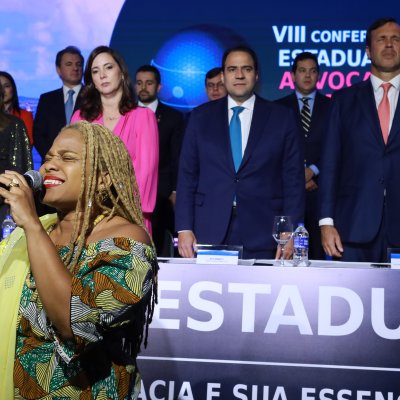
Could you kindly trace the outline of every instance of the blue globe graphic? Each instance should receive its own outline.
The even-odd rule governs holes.
[[[160,99],[167,105],[187,111],[208,100],[205,93],[205,84],[204,86],[205,75],[210,69],[221,65],[221,59],[223,53],[229,44],[209,27],[208,29],[193,28],[180,32],[164,43],[151,63],[160,70],[162,78],[162,87],[159,94]]]

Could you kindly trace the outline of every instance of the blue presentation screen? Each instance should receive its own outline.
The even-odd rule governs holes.
[[[390,15],[395,18],[400,14],[398,4],[393,0],[385,2],[385,11],[381,12],[377,4],[355,1],[351,2],[342,0],[327,2],[312,0],[305,2],[273,2],[252,0],[244,2],[212,1],[208,0],[188,2],[180,0],[141,2],[130,0],[89,0],[85,2],[61,0],[55,3],[39,0],[34,3],[23,0],[3,5],[0,15],[0,69],[10,72],[16,80],[22,106],[35,112],[37,101],[41,93],[61,87],[61,82],[56,73],[54,62],[57,51],[69,45],[79,46],[86,58],[92,49],[99,45],[110,45],[120,51],[128,63],[132,76],[139,65],[151,63],[160,69],[162,76],[161,100],[183,111],[187,111],[207,100],[204,89],[204,74],[210,69],[221,64],[221,56],[226,48],[240,44],[248,45],[255,50],[259,58],[259,78],[258,93],[271,100],[287,95],[293,88],[290,72],[292,61],[299,52],[307,50],[317,54],[321,67],[321,74],[318,87],[325,95],[369,77],[370,64],[365,52],[366,29],[377,18]]]
[[[131,0],[89,0],[84,3],[74,0],[62,0],[54,3],[41,0],[31,2],[23,1],[4,4],[0,14],[0,69],[10,72],[16,80],[22,106],[35,112],[37,101],[41,93],[61,87],[61,83],[56,73],[54,62],[57,51],[69,45],[78,45],[86,58],[94,47],[105,44],[110,45],[120,51],[128,63],[131,74],[142,64],[153,64],[161,70],[163,87],[160,94],[161,100],[185,112],[207,100],[204,91],[204,76],[208,70],[221,64],[221,56],[226,48],[240,44],[248,45],[255,50],[259,58],[259,77],[258,94],[272,100],[287,95],[293,88],[290,72],[292,61],[299,52],[307,50],[317,54],[321,67],[321,74],[318,87],[325,95],[369,77],[370,64],[365,52],[366,29],[377,18],[384,16],[399,17],[398,4],[393,0],[385,1],[385,12],[379,11],[379,4],[371,6],[364,2],[335,1],[281,2],[256,1],[238,2],[219,1],[185,2],[181,0],[142,2]]]
[[[324,2],[310,1],[306,3],[284,2],[248,2],[239,7],[233,3],[204,1],[193,3],[189,6],[180,1],[170,1],[168,7],[161,1],[152,2],[152,12],[145,4],[126,0],[116,23],[110,44],[123,53],[132,71],[141,64],[150,63],[158,67],[162,73],[163,86],[160,96],[163,101],[182,110],[189,109],[207,100],[204,91],[204,76],[207,70],[220,65],[223,52],[226,48],[239,44],[249,45],[255,50],[259,58],[259,94],[269,99],[275,99],[288,94],[294,88],[290,74],[291,65],[298,52],[309,51],[317,54],[321,68],[321,74],[318,87],[325,95],[369,77],[370,62],[365,53],[366,30],[371,23],[381,15],[376,15],[376,9],[369,9],[359,2]],[[399,9],[394,6],[385,8],[395,10]],[[147,13],[151,19],[142,18]]]

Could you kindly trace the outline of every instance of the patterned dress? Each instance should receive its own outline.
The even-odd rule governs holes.
[[[146,309],[151,299],[155,274],[158,268],[155,254],[152,248],[128,238],[109,238],[88,245],[83,251],[73,272],[71,306],[71,327],[74,334],[74,340],[62,341],[46,315],[35,287],[34,277],[29,274],[23,288],[19,312],[14,376],[15,398],[32,399],[137,399],[140,389],[140,377],[136,363],[136,356],[139,351],[147,316]],[[58,250],[62,258],[68,253],[68,246],[60,246]]]

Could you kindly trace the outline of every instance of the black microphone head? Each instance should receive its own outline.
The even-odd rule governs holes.
[[[28,184],[34,192],[38,191],[42,188],[43,184],[43,178],[41,174],[38,171],[34,170],[30,170],[26,172],[23,175],[26,180]]]

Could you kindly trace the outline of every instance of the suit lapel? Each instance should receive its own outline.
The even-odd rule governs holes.
[[[261,109],[261,102],[257,95],[255,100],[252,118],[250,129],[249,136],[247,144],[239,170],[244,167],[246,163],[249,159],[253,151],[256,147],[263,133],[264,129],[269,117],[270,111],[270,107]]]
[[[216,135],[215,139],[217,142],[217,148],[224,149],[226,150],[222,152],[221,157],[225,157],[225,165],[228,165],[231,170],[235,171],[234,163],[233,159],[230,139],[229,124],[228,100],[226,96],[223,100],[219,101],[216,105],[216,117],[214,123],[216,128],[215,132],[220,132],[220,134]]]
[[[316,125],[318,121],[321,116],[320,107],[321,109],[321,94],[317,92],[315,97],[313,109],[311,119],[310,131],[312,131],[314,125]]]
[[[297,97],[296,92],[293,92],[290,96],[289,100],[289,104],[290,108],[294,111],[296,118],[296,119],[301,129],[301,118],[300,113],[301,111],[299,106]]]
[[[393,119],[388,140],[388,145],[394,141],[399,134],[400,128],[400,100],[399,102],[398,100],[397,105]]]
[[[300,110],[301,111],[299,107],[297,96],[295,92],[293,92],[290,96],[290,100],[289,98],[290,103],[290,107],[295,111],[296,115],[300,114]]]
[[[360,85],[360,89],[357,95],[359,104],[360,104],[363,111],[363,117],[365,120],[365,126],[370,126],[373,134],[380,145],[384,145],[384,143],[381,130],[378,116],[377,111],[375,99],[371,82],[369,80],[364,82]]]
[[[65,110],[64,95],[63,88],[62,88],[58,90],[57,95],[54,100],[55,100],[55,104],[56,106],[55,108],[59,114],[59,117],[58,117],[60,121],[64,121],[62,125],[63,126],[67,125]]]

